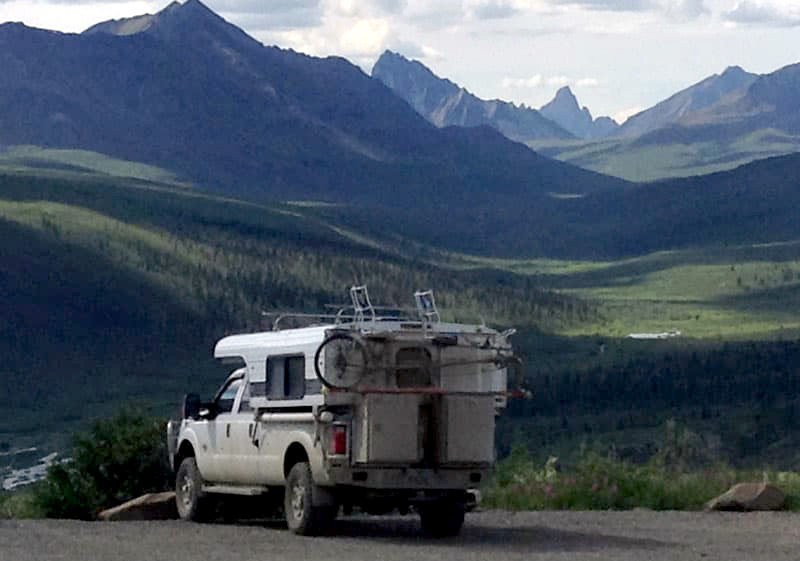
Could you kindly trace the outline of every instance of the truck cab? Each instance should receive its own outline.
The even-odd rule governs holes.
[[[205,517],[209,495],[253,495],[281,493],[288,527],[298,534],[315,534],[323,530],[342,507],[377,514],[414,508],[420,515],[424,531],[432,535],[456,535],[462,526],[469,490],[483,483],[495,462],[494,433],[495,416],[505,407],[507,368],[516,361],[506,333],[483,326],[441,322],[431,292],[416,292],[417,312],[413,317],[382,315],[370,305],[365,286],[352,288],[353,312],[335,314],[330,324],[225,337],[215,345],[214,357],[241,365],[232,372],[211,402],[201,404],[195,395],[187,396],[181,420],[169,422],[168,438],[171,460],[175,470],[178,508],[181,518],[196,520]]]

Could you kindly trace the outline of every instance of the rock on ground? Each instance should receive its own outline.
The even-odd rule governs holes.
[[[177,519],[178,515],[175,500],[175,492],[167,492],[146,494],[115,507],[102,511],[98,516],[99,520],[108,521],[157,520]]]
[[[706,503],[706,510],[753,511],[779,510],[783,508],[785,503],[785,495],[780,489],[772,485],[764,483],[740,483],[735,485],[723,494]]]

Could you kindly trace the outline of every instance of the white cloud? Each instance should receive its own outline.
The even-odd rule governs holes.
[[[501,80],[501,87],[508,89],[530,89],[545,88],[550,89],[554,87],[562,87],[567,85],[584,88],[595,87],[599,85],[599,81],[595,78],[587,77],[575,80],[563,75],[557,75],[545,77],[540,74],[536,74],[527,78],[518,78],[506,77]]]
[[[574,83],[576,87],[585,88],[590,88],[599,86],[599,81],[594,78],[582,78],[575,81]]]
[[[530,89],[537,88],[544,85],[545,80],[539,73],[528,78],[516,78],[506,77],[502,79],[501,84],[503,88],[523,89],[526,88]]]
[[[363,19],[358,21],[342,34],[339,38],[340,52],[345,55],[359,56],[372,55],[383,50],[389,37],[390,29],[389,22],[384,19]]]
[[[645,108],[639,105],[625,108],[614,113],[612,117],[616,122],[622,124],[630,117],[643,111]]]
[[[711,12],[705,4],[705,0],[666,0],[665,11],[672,18],[680,20],[689,20],[697,18]]]
[[[780,27],[789,27],[800,26],[800,8],[796,4],[790,5],[777,2],[742,0],[731,10],[723,14],[724,19],[739,24],[761,24]]]
[[[565,76],[552,76],[545,80],[546,85],[552,87],[560,87],[570,84],[570,79]]]
[[[520,9],[514,1],[510,0],[479,0],[468,5],[466,10],[468,15],[475,19],[481,20],[500,19],[509,18],[520,13]]]
[[[579,6],[589,9],[604,11],[628,11],[632,12],[649,11],[659,7],[659,3],[654,0],[549,0],[555,4]]]
[[[78,0],[74,2],[42,0],[0,0],[0,22],[13,21],[20,21],[29,26],[68,32],[80,32],[101,21],[135,16],[160,11],[166,4],[162,1],[141,1],[119,0],[115,2],[87,1]]]
[[[405,40],[393,36],[387,39],[387,48],[394,52],[398,53],[409,59],[423,60],[427,62],[441,60],[445,57],[440,51],[432,47]]]
[[[644,13],[661,14],[675,20],[687,21],[711,13],[706,4],[706,0],[545,0],[555,5],[579,7],[588,11]]]
[[[209,8],[229,19],[235,24],[252,32],[257,32],[263,30],[272,30],[313,27],[321,24],[324,10],[320,0],[205,0]]]

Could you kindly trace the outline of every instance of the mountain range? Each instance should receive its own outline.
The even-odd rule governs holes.
[[[719,207],[717,200],[751,174],[713,176],[700,181],[710,187],[698,194],[692,182],[643,187],[543,157],[484,123],[487,105],[421,66],[389,52],[382,57],[373,72],[387,80],[398,67],[396,86],[405,85],[426,108],[437,107],[437,90],[459,96],[464,116],[484,115],[472,127],[431,123],[381,82],[339,57],[317,58],[261,44],[195,0],[172,4],[157,14],[100,23],[77,35],[28,28],[20,24],[0,24],[0,146],[32,145],[93,151],[131,162],[141,162],[170,170],[177,180],[226,195],[264,201],[313,200],[318,215],[384,239],[404,239],[469,253],[583,258],[616,257],[697,243],[724,243],[717,230],[698,229]],[[777,73],[756,78],[734,68],[629,121],[653,124],[679,118],[681,124],[661,127],[634,138],[606,139],[590,144],[610,151],[626,148],[660,151],[666,142],[682,142],[681,131],[705,130],[710,137],[724,129],[742,130],[763,122],[791,130],[792,118],[779,118],[798,104],[792,96],[797,68],[789,67]],[[747,208],[726,205],[720,224],[738,223],[742,231],[764,242],[775,232],[760,234]],[[592,117],[565,88],[542,110],[551,114],[573,112],[585,126]],[[530,108],[524,114],[551,128],[568,146],[570,133]],[[780,166],[775,161],[758,175],[763,179]],[[495,115],[521,108],[497,105]],[[679,233],[668,219],[686,224]],[[661,207],[682,208],[679,217]],[[593,152],[581,144],[585,159]],[[781,226],[783,236],[792,228]]]
[[[583,139],[607,136],[617,129],[617,123],[607,117],[593,119],[588,108],[580,107],[574,95],[568,86],[561,88],[553,100],[539,110],[499,100],[483,100],[449,80],[439,77],[419,61],[410,60],[397,53],[386,50],[374,65],[370,75],[384,83],[429,121],[439,127],[452,125],[466,127],[488,124],[513,140],[525,142],[541,139]]]
[[[413,232],[427,231],[437,224],[437,239],[463,232],[476,252],[497,220],[502,220],[508,210],[536,206],[541,198],[556,194],[571,195],[623,186],[624,182],[546,158],[486,127],[434,127],[382,84],[342,58],[316,58],[258,43],[196,0],[182,4],[174,3],[153,16],[101,23],[78,35],[32,29],[19,24],[3,24],[0,33],[0,145],[31,145],[88,150],[165,168],[197,186],[226,194],[264,200],[309,199],[344,205],[369,216],[392,216],[400,209],[410,209],[402,223]],[[461,210],[453,212],[454,199]]]
[[[728,169],[757,159],[800,151],[796,100],[800,98],[799,65],[792,65],[761,77],[734,66],[707,78],[632,116],[620,125],[607,117],[593,118],[588,108],[581,106],[568,86],[559,89],[554,99],[537,110],[497,100],[481,100],[448,80],[438,77],[421,63],[387,51],[377,62],[372,73],[436,126],[488,124],[512,139],[523,142],[543,154],[592,170],[636,181],[695,175]],[[543,117],[560,128],[554,132],[538,118]]]
[[[169,168],[201,186],[261,198],[315,198],[332,202],[351,201],[355,196],[372,203],[394,204],[393,198],[403,194],[436,197],[438,193],[460,192],[469,164],[495,152],[513,166],[468,170],[497,195],[522,191],[560,191],[575,184],[610,183],[607,179],[547,160],[517,146],[490,130],[440,129],[430,125],[380,83],[346,61],[335,57],[321,59],[262,45],[212,12],[198,0],[189,0],[183,4],[174,3],[153,16],[101,23],[78,35],[55,33],[13,24],[0,25],[0,108],[0,144],[80,148]],[[417,193],[407,177],[430,171],[439,177],[434,192]],[[542,185],[543,167],[565,176],[559,184]],[[471,191],[464,196],[486,198],[486,193]]]
[[[372,77],[378,79],[412,106],[421,115],[438,127],[452,126],[471,127],[482,125],[492,126],[509,138],[522,142],[537,138],[560,139],[574,138],[575,134],[535,109],[519,106],[499,100],[482,100],[449,80],[440,78],[420,62],[409,60],[399,54],[387,50],[377,60],[371,72]]]

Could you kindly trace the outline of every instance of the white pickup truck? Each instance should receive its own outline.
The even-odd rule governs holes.
[[[375,514],[416,509],[426,533],[439,536],[458,534],[462,526],[469,490],[484,482],[495,461],[494,435],[496,414],[505,406],[507,368],[515,359],[508,340],[510,332],[501,333],[485,326],[441,322],[430,292],[416,293],[418,313],[415,318],[381,317],[371,305],[364,286],[351,289],[354,307],[350,315],[337,314],[333,324],[223,337],[215,346],[215,358],[239,364],[210,403],[201,404],[197,395],[188,395],[184,403],[183,419],[168,423],[168,443],[176,480],[178,512],[183,519],[198,520],[207,515],[208,499],[225,495],[281,495],[288,527],[297,534],[313,535],[324,529],[342,508]]]

